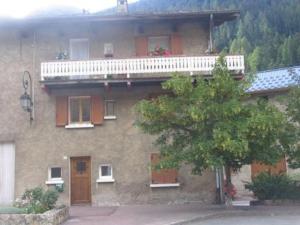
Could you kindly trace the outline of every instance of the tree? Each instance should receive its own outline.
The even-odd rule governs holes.
[[[205,170],[212,167],[220,168],[224,166],[227,179],[226,185],[231,185],[231,170],[237,170],[246,164],[250,164],[255,160],[270,164],[277,162],[281,158],[290,144],[283,138],[285,145],[278,141],[289,124],[284,114],[275,107],[262,100],[256,102],[246,101],[249,97],[244,93],[248,86],[248,82],[244,80],[237,80],[233,78],[222,59],[213,70],[212,79],[208,80],[201,77],[194,78],[177,74],[171,79],[162,84],[162,88],[170,93],[151,100],[143,100],[136,105],[137,119],[136,123],[144,132],[157,137],[155,144],[159,147],[163,159],[160,168],[180,167],[184,163],[192,164],[194,173],[200,174]]]
[[[297,145],[300,135],[300,73],[296,73],[292,68],[289,72],[297,82],[298,85],[292,88],[291,89],[287,97],[287,106],[286,110],[287,114],[294,125],[293,129],[290,130],[286,135],[296,143],[292,148],[290,148],[287,154],[290,167],[295,168],[299,168],[300,166],[300,148],[299,144]]]

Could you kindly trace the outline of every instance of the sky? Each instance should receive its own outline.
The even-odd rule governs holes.
[[[0,17],[6,17],[23,18],[38,10],[53,6],[68,6],[75,7],[81,9],[85,9],[92,13],[108,8],[112,7],[116,5],[117,0],[0,0],[1,5],[0,10]],[[139,0],[128,0],[129,3],[134,2]]]

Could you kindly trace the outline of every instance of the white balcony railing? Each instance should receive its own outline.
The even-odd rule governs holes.
[[[189,72],[192,74],[195,72],[212,72],[218,56],[201,56],[187,57],[181,56],[183,57],[154,57],[127,59],[108,59],[80,61],[63,61],[45,62],[41,63],[41,79],[44,80],[51,78],[72,76],[75,80],[77,76],[85,76],[102,75],[105,80],[108,75],[126,74],[128,79],[133,74],[169,73],[174,72]],[[225,58],[229,70],[233,71],[244,72],[244,57],[239,55],[227,56]]]

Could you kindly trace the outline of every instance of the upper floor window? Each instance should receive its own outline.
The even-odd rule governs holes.
[[[148,51],[151,56],[163,56],[170,55],[170,37],[168,36],[157,36],[153,37],[148,37]]]
[[[113,100],[105,100],[105,114],[104,119],[116,119],[115,108],[115,101]]]
[[[85,60],[89,59],[89,40],[87,39],[71,39],[70,42],[70,59],[73,60]]]
[[[91,100],[89,96],[87,97],[69,97],[69,123],[90,123],[91,121]]]
[[[56,96],[56,126],[60,127],[71,128],[91,128],[96,125],[100,125],[103,123],[104,115],[104,102],[102,97],[97,95],[93,95],[91,96]]]
[[[105,43],[104,46],[104,56],[107,57],[113,57],[114,53],[114,47],[112,43]]]

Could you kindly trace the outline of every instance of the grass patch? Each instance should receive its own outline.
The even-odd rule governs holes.
[[[26,214],[26,210],[24,208],[8,207],[0,207],[0,214]]]

